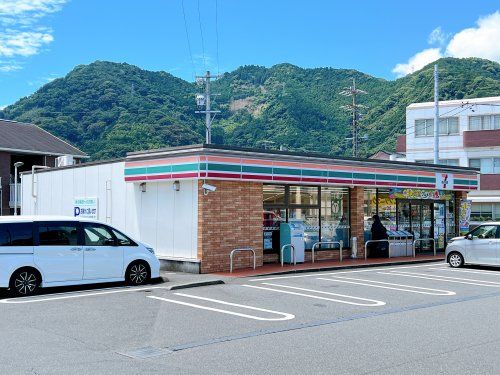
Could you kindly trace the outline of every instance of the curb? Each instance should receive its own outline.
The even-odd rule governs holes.
[[[222,280],[218,279],[218,280],[205,281],[201,282],[196,282],[183,284],[175,285],[168,287],[167,290],[175,290],[192,288],[205,286],[216,285],[224,284],[226,283]]]
[[[245,276],[241,276],[235,275],[235,277],[247,278],[277,275],[282,275],[299,273],[316,272],[336,270],[350,269],[365,268],[370,268],[384,266],[393,266],[411,264],[429,263],[436,262],[441,262],[445,260],[444,258],[442,259],[430,259],[426,260],[404,261],[391,262],[379,263],[374,263],[358,265],[354,265],[334,266],[324,267],[309,269],[296,269],[280,271],[275,272],[252,275]]]

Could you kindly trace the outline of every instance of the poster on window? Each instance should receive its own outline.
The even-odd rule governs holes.
[[[74,198],[74,206],[73,211],[74,213],[74,217],[83,218],[94,219],[98,219],[98,197],[93,197],[89,198]]]
[[[469,231],[470,219],[472,200],[463,199],[460,201],[459,216],[459,223],[460,235],[465,234]]]

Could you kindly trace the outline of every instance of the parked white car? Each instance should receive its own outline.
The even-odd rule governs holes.
[[[140,285],[159,277],[160,264],[151,247],[133,239],[107,224],[96,221],[71,217],[17,216],[0,217],[0,288],[8,288],[16,295],[30,295],[36,293],[39,287],[49,287],[124,281],[133,285]]]
[[[466,236],[456,237],[448,241],[446,252],[446,258],[451,267],[456,268],[468,264],[496,266],[500,265],[500,222],[489,222],[479,226],[467,234]]]

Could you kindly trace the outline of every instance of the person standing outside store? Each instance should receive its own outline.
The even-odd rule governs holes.
[[[387,229],[382,223],[379,215],[375,214],[372,218],[373,218],[373,223],[371,227],[371,240],[388,240]],[[388,256],[388,242],[379,242],[377,243],[372,243],[371,249],[371,253],[372,257],[377,257]]]

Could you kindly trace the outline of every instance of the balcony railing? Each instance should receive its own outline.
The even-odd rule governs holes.
[[[10,208],[14,208],[15,204],[15,184],[11,183],[10,186],[10,191],[9,206]],[[17,186],[18,193],[17,196],[17,207],[20,207],[21,205],[21,183],[18,183]]]

